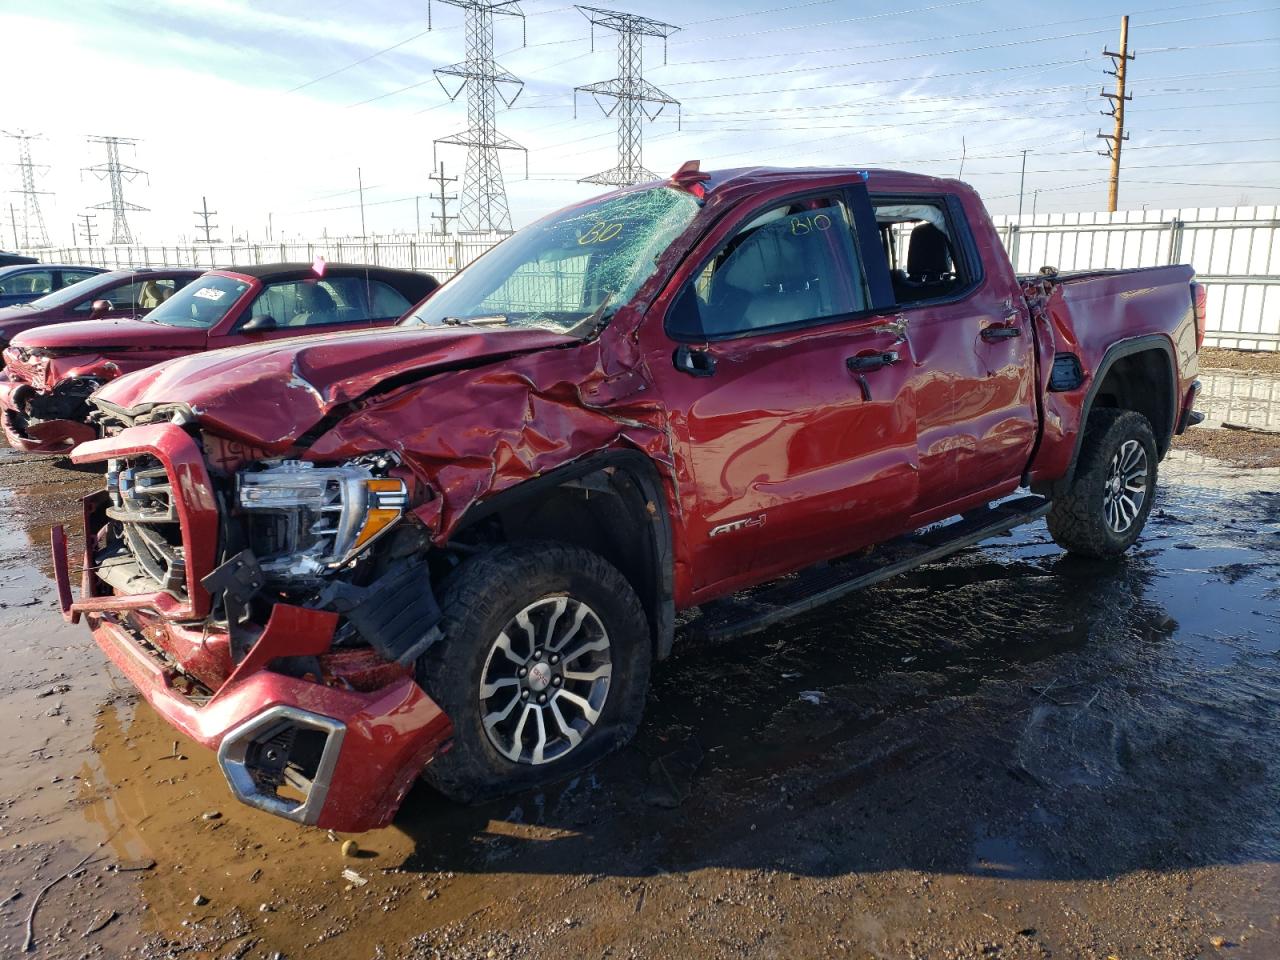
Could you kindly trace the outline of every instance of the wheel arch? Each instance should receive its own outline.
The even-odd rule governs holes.
[[[454,541],[484,521],[497,520],[506,542],[551,539],[591,549],[615,565],[636,591],[649,623],[655,657],[664,658],[670,653],[674,636],[674,593],[672,521],[662,480],[654,463],[640,451],[607,449],[531,479],[473,505],[460,520],[450,539]]]
[[[1085,397],[1070,462],[1066,473],[1054,486],[1054,493],[1064,491],[1074,480],[1089,417],[1094,409],[1105,408],[1129,409],[1142,414],[1150,421],[1156,441],[1158,458],[1163,459],[1172,441],[1179,407],[1177,370],[1173,346],[1165,335],[1152,334],[1121,341],[1108,349],[1099,363]]]

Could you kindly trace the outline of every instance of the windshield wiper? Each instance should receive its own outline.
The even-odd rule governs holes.
[[[446,325],[457,326],[461,325],[476,326],[495,326],[508,324],[508,318],[504,313],[486,316],[468,317],[445,317],[440,321]]]

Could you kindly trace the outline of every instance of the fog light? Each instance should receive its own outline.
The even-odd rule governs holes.
[[[252,718],[229,732],[219,746],[218,761],[236,798],[248,805],[311,826],[317,822],[329,789],[346,729],[340,721],[288,706],[275,706]]]

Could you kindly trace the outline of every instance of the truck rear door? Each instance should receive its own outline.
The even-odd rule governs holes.
[[[1032,453],[1038,430],[1034,338],[1023,295],[1003,250],[980,205],[970,212],[956,195],[875,195],[872,202],[888,256],[894,298],[905,321],[914,359],[928,374],[917,395],[920,479],[917,515],[931,514],[976,498],[1001,496],[1016,487]]]
[[[888,281],[865,187],[859,184],[753,203],[708,237],[676,279],[681,285],[665,317],[665,336],[657,342],[649,360],[668,410],[679,453],[691,471],[695,494],[687,498],[684,518],[696,593],[716,594],[857,549],[886,535],[886,526],[904,522],[915,508],[917,481],[915,403],[911,392],[916,369],[909,345],[882,312],[888,301]]]

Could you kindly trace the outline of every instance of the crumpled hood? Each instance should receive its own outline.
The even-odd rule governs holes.
[[[73,351],[86,353],[114,349],[186,349],[203,347],[207,331],[197,328],[184,328],[133,319],[99,319],[68,322],[27,330],[14,336],[12,343],[15,347],[40,348],[68,353]]]
[[[383,382],[404,376],[424,376],[439,370],[469,366],[508,355],[581,342],[576,338],[546,330],[487,331],[469,328],[395,327],[387,329],[319,335],[207,352],[166,362],[110,382],[95,397],[124,410],[183,403],[212,432],[268,449],[288,447],[336,406],[359,398]]]

